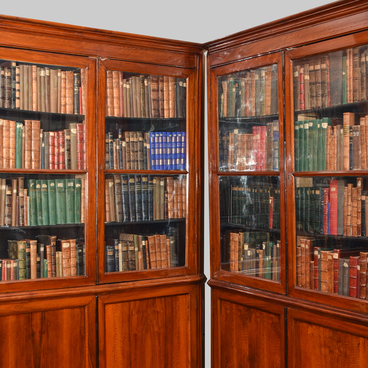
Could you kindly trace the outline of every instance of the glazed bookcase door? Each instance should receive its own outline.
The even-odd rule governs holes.
[[[245,285],[283,292],[285,277],[284,258],[285,260],[284,217],[279,215],[284,212],[283,141],[282,74],[282,54],[273,54],[213,69],[210,75],[210,94],[212,101],[209,126],[211,220],[212,228],[218,230],[211,232],[212,252],[213,256],[212,267],[213,277]]]
[[[361,310],[365,310],[366,288],[366,267],[368,247],[367,236],[367,208],[366,202],[368,185],[367,137],[368,112],[367,91],[368,40],[366,32],[351,36],[289,51],[286,60],[286,93],[290,94],[292,102],[287,111],[289,137],[287,149],[291,159],[287,168],[289,173],[288,192],[291,200],[288,208],[290,228],[296,229],[289,232],[291,274],[291,294],[297,295],[335,305]]]
[[[95,81],[95,62],[90,59],[7,49],[0,49],[0,78],[1,82],[0,117],[1,148],[0,153],[0,230],[1,234],[0,249],[0,291],[29,290],[81,285],[93,283],[95,279],[95,237],[93,233],[95,226],[94,217],[95,199],[89,193],[95,185],[95,166],[91,153],[94,149],[94,105],[93,88]]]
[[[197,190],[195,181],[198,174],[196,150],[198,146],[199,132],[196,125],[197,120],[191,103],[196,83],[196,76],[192,71],[178,68],[145,66],[140,64],[105,61],[100,66],[100,81],[101,111],[104,115],[100,117],[99,141],[100,183],[99,215],[102,226],[99,252],[101,280],[131,280],[182,275],[194,273],[196,258],[194,250],[196,239],[198,199],[195,194]]]

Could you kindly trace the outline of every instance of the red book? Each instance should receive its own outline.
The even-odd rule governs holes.
[[[54,131],[50,131],[49,134],[49,169],[54,169],[58,168],[56,166],[55,147],[55,133]]]
[[[65,134],[64,130],[59,130],[61,131],[55,132],[57,137],[58,147],[58,168],[61,169],[65,169]]]
[[[330,234],[333,235],[337,235],[337,221],[338,201],[338,181],[336,180],[331,180],[330,183]]]
[[[359,298],[360,296],[360,273],[359,260],[359,256],[350,256],[349,278],[349,295],[350,297]]]
[[[274,197],[272,196],[270,196],[269,201],[269,228],[272,229],[273,229],[273,220],[274,204]]]
[[[324,203],[323,207],[324,225],[324,229],[323,233],[328,235],[329,231],[329,215],[330,193],[330,189],[328,188],[324,188]]]
[[[85,139],[85,124],[81,123],[77,123],[76,135],[77,143],[77,169],[80,170],[85,170],[86,168],[86,160]]]

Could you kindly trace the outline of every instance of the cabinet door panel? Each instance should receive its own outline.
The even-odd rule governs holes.
[[[367,326],[359,325],[324,316],[323,317],[310,313],[306,313],[291,309],[288,313],[288,321],[289,357],[290,367],[296,367],[300,368],[309,367],[322,367],[326,368],[347,367],[351,368],[360,367],[366,367],[366,358],[368,351],[368,330]]]
[[[99,304],[100,358],[100,367],[176,367],[180,368],[199,367],[200,361],[200,350],[198,346],[200,335],[200,324],[198,324],[198,312],[200,296],[192,288],[180,287],[181,290],[172,292],[163,290],[152,292],[133,291],[122,294],[113,294],[101,297]]]
[[[283,308],[245,296],[232,294],[222,291],[212,291],[213,309],[212,316],[213,320],[212,335],[213,342],[212,349],[212,359],[214,363],[213,367],[284,367],[284,345],[283,338],[284,334],[283,319]]]
[[[0,366],[5,366],[17,368],[26,367],[41,367],[48,368],[52,367],[85,368],[95,366],[95,296],[88,297],[34,301],[25,303],[23,302],[5,303],[0,306],[0,328],[2,332],[0,339]]]

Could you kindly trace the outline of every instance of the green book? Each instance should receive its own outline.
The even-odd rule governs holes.
[[[48,200],[48,204],[49,225],[56,225],[56,188],[55,181],[54,179],[50,179],[47,182]]]
[[[49,220],[48,191],[47,181],[48,180],[44,179],[42,180],[41,181],[41,202],[42,220],[42,224],[45,225],[50,225]]]
[[[66,223],[71,224],[69,223],[74,223],[75,219],[74,205],[75,199],[75,179],[73,178],[67,178],[66,181]]]
[[[16,130],[15,153],[15,168],[22,168],[22,143],[23,127],[23,123],[19,122],[16,122]]]
[[[29,222],[30,226],[37,226],[37,216],[36,197],[36,180],[34,179],[29,179],[28,182],[28,191],[30,200],[29,203]]]
[[[37,225],[43,225],[42,212],[42,206],[41,187],[41,180],[37,179],[35,184],[36,200],[36,221]]]
[[[307,121],[303,121],[303,146],[304,146],[302,159],[303,165],[303,171],[308,171],[309,169],[309,159],[310,161],[309,152],[310,154],[309,147],[309,122]]]
[[[80,223],[81,221],[81,178],[75,178],[75,185],[74,204],[74,208],[75,218],[74,222],[76,223]]]
[[[66,194],[65,179],[57,179],[55,180],[56,190],[56,220],[57,224],[65,224],[66,222]]]
[[[317,169],[317,161],[318,139],[318,120],[314,119],[309,121],[309,171],[316,171]]]
[[[295,121],[294,126],[294,157],[295,163],[294,161],[295,167],[295,171],[301,171],[300,168],[300,146],[299,127],[299,121]]]

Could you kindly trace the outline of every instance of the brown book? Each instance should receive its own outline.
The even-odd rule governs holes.
[[[352,132],[353,138],[352,136],[353,154],[353,170],[360,170],[361,168],[361,146],[360,125],[353,125],[352,128]]]
[[[73,71],[66,71],[65,74],[66,75],[65,82],[65,109],[66,109],[65,113],[68,114],[73,114],[74,110],[74,86]]]
[[[360,138],[361,158],[361,169],[363,170],[367,169],[367,156],[366,137],[366,133],[367,135],[366,128],[365,117],[361,117],[360,120]]]
[[[366,299],[367,295],[367,266],[368,252],[360,252],[360,286],[359,297],[362,299]]]
[[[329,76],[328,78],[329,72],[329,62],[328,55],[323,55],[321,58],[321,106],[324,107],[328,107],[329,105]]]
[[[59,70],[57,69],[50,69],[50,112],[53,113],[57,113],[58,111],[58,76]]]
[[[159,80],[158,82],[159,77],[157,76],[151,75],[150,78],[150,95],[151,103],[150,101],[151,107],[151,117],[154,118],[159,118],[160,116],[159,92]]]
[[[119,77],[119,71],[114,70],[108,74],[113,74],[107,78],[112,78],[112,105],[110,106],[110,110],[112,106],[112,116],[116,116],[117,117],[121,116],[120,113],[120,96]],[[109,82],[108,88],[111,88],[111,81],[107,81]],[[110,90],[109,95],[111,94]],[[111,96],[106,96],[110,97],[111,99]]]
[[[60,71],[60,113],[65,114],[66,112],[66,71]]]
[[[156,239],[154,235],[152,235],[147,237],[147,241],[148,247],[147,247],[149,255],[150,263],[150,268],[153,269],[157,269],[157,263],[156,244]]]
[[[18,179],[16,178],[12,178],[11,181],[12,194],[11,195],[12,200],[11,209],[12,207],[11,216],[11,226],[17,226],[17,207],[18,209],[17,203],[18,183]]]
[[[359,298],[360,296],[360,268],[359,264],[360,264],[359,256],[350,256],[349,273],[349,296],[355,298]]]
[[[271,87],[272,77],[271,70],[271,66],[269,66],[264,68],[265,70],[265,115],[270,115],[271,113]]]
[[[16,144],[16,121],[10,120],[8,120],[9,124],[9,142],[5,142],[9,147],[9,168],[15,168]]]
[[[238,250],[239,234],[236,232],[231,232],[230,235],[230,250],[229,261],[230,259],[229,270],[230,272],[234,272],[237,271],[238,255]]]
[[[168,84],[169,82],[169,117],[171,118],[175,118],[176,116],[176,78],[174,77],[168,77],[169,79]]]
[[[62,239],[58,240],[58,244],[57,246],[59,250],[60,252],[61,250],[62,262],[62,273],[59,275],[65,277],[70,277],[71,275],[71,243],[69,239]]]
[[[350,112],[346,112],[344,113],[343,114],[343,152],[344,152],[343,156],[344,164],[343,169],[344,171],[348,171],[350,167],[350,156],[349,141],[350,127],[354,126],[354,122],[355,114]]]
[[[158,83],[159,101],[159,112],[160,112],[159,116],[160,118],[164,118],[165,116],[164,95],[164,76],[159,76],[158,79]]]
[[[86,159],[85,138],[85,124],[83,123],[77,123],[76,126],[76,168],[79,170],[86,170]]]
[[[31,123],[31,168],[34,169],[39,169],[40,167],[40,121],[36,120],[32,120]]]

